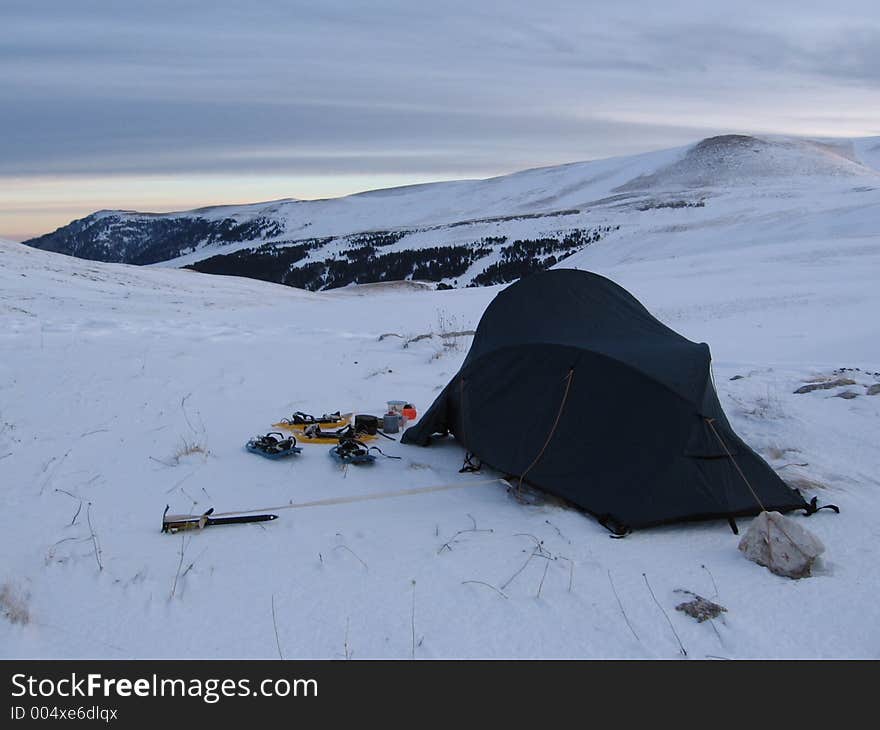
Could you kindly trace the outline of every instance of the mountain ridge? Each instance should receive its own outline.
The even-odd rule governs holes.
[[[222,205],[169,213],[102,210],[25,244],[96,261],[188,267],[207,272],[249,276],[311,289],[425,276],[443,287],[500,283],[556,263],[584,247],[603,240],[647,211],[673,210],[692,211],[725,198],[745,199],[757,188],[769,196],[801,195],[824,190],[829,194],[880,187],[880,137],[834,140],[730,134],[710,137],[691,145],[630,156],[536,168],[485,179],[431,183],[360,192],[345,197],[316,200],[283,199],[243,205]]]

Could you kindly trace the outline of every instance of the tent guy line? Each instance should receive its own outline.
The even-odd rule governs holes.
[[[421,487],[347,497],[338,497],[299,503],[290,503],[286,505],[218,513],[213,513],[213,517],[220,517],[244,515],[256,512],[262,512],[304,508],[370,501],[435,492],[486,485],[494,483],[502,483],[510,487],[510,483],[505,478],[494,478],[476,481]]]

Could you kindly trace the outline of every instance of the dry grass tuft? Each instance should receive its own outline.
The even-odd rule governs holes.
[[[766,458],[777,461],[787,458],[789,454],[795,454],[800,452],[800,450],[796,448],[785,448],[774,446],[770,446],[763,450],[763,452]]]
[[[175,453],[173,457],[174,461],[178,462],[183,458],[193,455],[201,455],[206,456],[208,452],[207,448],[203,444],[196,442],[189,442],[184,438],[180,447]]]
[[[829,489],[829,485],[823,482],[807,477],[798,476],[786,479],[786,483],[789,487],[794,488],[807,493],[819,490],[825,490]]]
[[[17,589],[7,582],[0,586],[0,613],[13,624],[27,625],[31,619],[28,605],[29,595]]]

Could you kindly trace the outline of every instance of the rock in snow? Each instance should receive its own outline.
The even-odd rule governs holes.
[[[801,578],[809,576],[815,561],[825,550],[824,546],[818,538],[794,521],[777,512],[764,512],[757,516],[739,543],[739,548],[749,560],[766,567],[775,574],[792,578]]]
[[[808,384],[801,387],[794,391],[795,394],[803,394],[822,389],[828,389],[845,386],[856,385],[855,381],[849,378],[840,378],[833,380],[822,382]]]

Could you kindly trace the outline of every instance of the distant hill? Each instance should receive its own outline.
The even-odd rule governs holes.
[[[718,217],[720,201],[740,200],[740,215],[752,209],[745,201],[763,199],[756,210],[795,210],[807,200],[848,191],[859,194],[880,188],[880,138],[823,140],[726,135],[708,138],[689,146],[645,154],[529,170],[496,178],[427,184],[372,191],[340,198],[314,201],[286,200],[161,214],[102,210],[25,244],[94,261],[188,267],[202,272],[250,277],[312,290],[335,288],[351,284],[411,279],[435,282],[440,288],[502,283],[556,264],[588,246],[613,241],[622,232],[663,224],[691,227]]]

